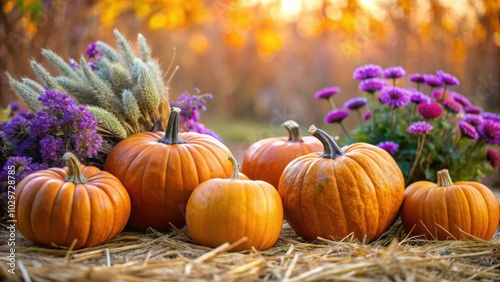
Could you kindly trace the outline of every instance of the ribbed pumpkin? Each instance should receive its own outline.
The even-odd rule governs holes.
[[[418,181],[408,186],[405,191],[405,195],[401,213],[401,217],[404,228],[411,235],[423,235],[428,239],[444,240],[449,239],[468,239],[472,236],[486,240],[490,240],[497,230],[500,214],[498,199],[489,188],[480,183],[472,181],[461,181],[453,183],[447,169],[437,171],[437,183],[426,181]]]
[[[323,148],[321,142],[312,136],[301,137],[299,124],[292,120],[289,120],[282,124],[288,132],[288,136],[273,137],[260,140],[251,145],[246,151],[241,166],[241,171],[251,179],[256,180],[262,180],[267,182],[277,188],[281,174],[288,163],[297,157],[314,152],[320,152]]]
[[[370,242],[376,239],[389,228],[396,218],[403,200],[404,188],[403,174],[394,159],[384,150],[372,145],[363,143],[357,143],[341,148],[335,142],[332,137],[322,130],[312,125],[309,130],[311,134],[320,140],[324,146],[324,152],[313,153],[297,158],[286,167],[281,177],[278,190],[283,202],[285,217],[294,231],[300,236],[307,240],[314,240],[320,237],[341,240],[352,233],[360,241]]]
[[[254,247],[258,250],[266,250],[274,245],[280,234],[283,221],[283,211],[281,199],[275,188],[267,182],[239,179],[238,172],[238,166],[234,157],[229,157],[233,166],[233,173],[229,179],[216,178],[203,182],[193,191],[186,208],[186,222],[188,231],[193,240],[200,245],[211,247],[216,247],[226,242],[233,243],[246,236],[246,241],[232,249],[232,251],[248,250]]]
[[[219,177],[230,177],[232,170],[231,164],[227,160],[227,156],[232,154],[224,144],[211,136],[194,132],[178,132],[178,121],[180,109],[173,107],[171,112],[165,132],[143,132],[132,135],[119,142],[110,152],[107,157],[104,168],[118,178],[126,188],[131,198],[132,208],[128,226],[135,229],[144,230],[151,227],[159,231],[170,230],[171,224],[181,228],[185,223],[185,208],[189,197],[198,184],[209,179]]]
[[[67,168],[51,168],[32,173],[19,182],[16,188],[16,211],[17,227],[21,234],[32,242],[50,245],[54,244],[60,246],[70,247],[76,238],[74,249],[96,246],[109,240],[121,232],[126,225],[130,212],[130,198],[120,181],[112,175],[95,167],[82,165],[72,153],[66,153],[63,157],[67,164]]]

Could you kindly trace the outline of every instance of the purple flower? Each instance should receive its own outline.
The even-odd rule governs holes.
[[[425,78],[423,74],[419,73],[414,73],[409,75],[409,79],[410,81],[418,84],[423,83],[425,82]]]
[[[410,101],[416,104],[425,103],[429,103],[431,102],[431,98],[421,92],[414,89],[409,89],[410,97]]]
[[[383,149],[389,153],[389,154],[394,155],[395,155],[399,148],[399,144],[396,143],[391,141],[384,141],[386,142],[381,142],[376,145],[378,147]]]
[[[461,132],[462,136],[463,136],[470,139],[475,140],[478,138],[478,134],[475,128],[470,124],[464,121],[459,121],[458,124],[458,126]]]
[[[65,148],[65,144],[63,140],[59,138],[57,138],[51,135],[48,135],[43,138],[42,138],[40,142],[41,148],[42,148],[40,153],[41,153],[42,158],[45,162],[58,163],[58,159],[61,154],[61,153]]]
[[[387,79],[395,79],[403,77],[406,75],[406,71],[400,66],[392,66],[394,67],[389,67],[384,70],[383,73],[383,77]]]
[[[444,84],[452,86],[456,86],[460,84],[458,79],[452,75],[440,70],[436,72],[438,76]]]
[[[102,52],[99,51],[97,47],[97,43],[95,42],[89,44],[85,52],[88,57],[92,59],[98,59],[103,55]]]
[[[450,93],[452,99],[459,103],[464,107],[472,105],[472,102],[467,98],[461,94],[453,91],[446,91]]]
[[[421,116],[426,119],[434,119],[440,116],[441,116],[443,110],[442,109],[440,105],[435,103],[422,103],[418,105],[417,109]]]
[[[424,74],[425,84],[433,88],[435,88],[443,86],[443,83],[440,77],[436,75],[428,74]]]
[[[486,158],[494,169],[500,167],[500,152],[490,147],[491,148],[487,148],[486,155],[487,153],[487,157]]]
[[[21,109],[19,103],[15,102],[11,102],[9,105],[9,115],[8,113],[9,118],[11,118],[15,116],[20,113],[21,113]]]
[[[379,78],[367,78],[369,79],[365,79],[360,82],[358,88],[362,91],[372,93],[379,91],[385,86],[387,85],[387,81]]]
[[[500,122],[500,115],[494,113],[488,112],[484,112],[482,115],[483,119],[488,120],[492,120],[498,122]]]
[[[340,123],[346,118],[347,118],[349,114],[348,110],[341,108],[343,109],[338,109],[332,110],[326,114],[325,119],[325,123],[329,124],[334,123]]]
[[[492,120],[484,120],[484,122],[478,126],[478,132],[479,134],[487,143],[496,145],[500,145],[500,123]]]
[[[459,103],[453,100],[446,100],[442,102],[443,107],[448,111],[455,114],[459,113],[463,108],[463,106]]]
[[[366,121],[371,118],[371,113],[369,110],[367,113],[366,111],[363,115],[363,120]]]
[[[367,105],[368,102],[366,98],[364,97],[354,97],[356,98],[352,98],[345,102],[343,106],[348,109],[351,110],[356,110]]]
[[[69,61],[68,65],[73,69],[78,69],[80,67],[78,63],[72,58],[70,58]]]
[[[474,126],[477,126],[483,123],[483,118],[481,115],[475,114],[465,114],[464,116],[464,120],[470,124]]]
[[[464,108],[463,109],[465,113],[472,114],[478,114],[476,115],[482,114],[483,110],[481,107],[473,105],[467,105],[469,106],[464,106]]]
[[[433,126],[432,125],[428,123],[423,121],[418,121],[420,122],[415,122],[410,125],[407,130],[409,133],[418,135],[425,134],[426,134],[433,130]]]
[[[382,74],[383,70],[379,65],[372,64],[368,64],[368,65],[361,66],[355,69],[353,73],[353,78],[357,80],[362,80],[371,78],[378,77]]]
[[[410,102],[410,97],[409,93],[405,90],[401,88],[397,87],[384,87],[380,92],[379,99],[381,102],[389,106],[394,107],[399,107],[408,105]]]
[[[340,92],[340,88],[338,87],[327,87],[317,91],[314,95],[314,97],[318,99],[328,99],[333,96]]]

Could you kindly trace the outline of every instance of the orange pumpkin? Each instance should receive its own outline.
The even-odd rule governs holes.
[[[453,183],[447,169],[437,171],[437,183],[426,181],[418,181],[408,186],[405,191],[405,195],[401,213],[401,217],[404,228],[411,235],[424,235],[426,239],[444,240],[449,239],[469,239],[473,236],[489,241],[496,232],[500,216],[499,204],[497,198],[489,188],[480,183],[471,181],[461,181]]]
[[[283,211],[282,204],[279,194],[273,186],[264,181],[242,180],[238,178],[238,166],[234,158],[230,155],[229,159],[233,165],[233,173],[229,179],[216,178],[201,183],[193,192],[187,204],[186,211],[186,223],[188,231],[194,242],[203,246],[216,247],[226,242],[232,243],[246,236],[246,241],[234,247],[232,251],[250,250],[253,246],[258,250],[266,250],[274,245],[280,234],[283,221]]]
[[[66,153],[63,157],[67,164],[66,168],[52,168],[32,173],[19,182],[16,188],[17,193],[16,206],[17,226],[22,235],[31,241],[43,244],[70,247],[76,238],[75,249],[96,246],[109,240],[121,232],[126,225],[130,212],[130,198],[120,181],[112,175],[95,167],[81,165],[77,158],[71,153]]]
[[[391,226],[398,214],[403,199],[404,189],[404,181],[402,172],[393,158],[384,150],[372,145],[363,143],[357,143],[341,148],[335,142],[332,137],[322,130],[312,125],[309,130],[311,134],[320,140],[324,146],[324,151],[303,156],[297,158],[286,167],[281,177],[278,190],[283,202],[285,217],[294,231],[300,236],[307,240],[314,240],[318,237],[329,238],[340,240],[353,233],[358,240],[370,242],[376,239]]]
[[[318,152],[322,150],[322,145],[320,141],[313,137],[309,136],[302,138],[300,134],[300,127],[294,120],[289,120],[282,124],[288,132],[289,136],[276,137],[268,138],[260,140],[250,146],[246,151],[242,162],[241,171],[251,179],[256,180],[262,180],[267,182],[277,188],[281,174],[289,162],[300,156],[313,152]]]
[[[185,207],[189,197],[198,184],[209,179],[217,177],[229,177],[232,171],[231,164],[227,162],[227,156],[232,155],[229,149],[219,141],[211,136],[194,132],[178,133],[179,108],[172,108],[167,127],[165,132],[143,132],[132,135],[119,142],[110,152],[107,157],[104,168],[122,181],[130,196],[132,205],[129,226],[135,229],[144,230],[151,227],[159,231],[170,230],[171,224],[181,228],[185,223]]]

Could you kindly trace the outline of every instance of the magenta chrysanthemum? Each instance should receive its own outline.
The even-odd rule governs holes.
[[[325,119],[325,123],[329,124],[334,123],[338,123],[342,122],[345,118],[347,118],[349,114],[348,110],[344,109],[334,109],[336,110],[332,110],[326,114]]]
[[[359,84],[358,88],[362,91],[370,93],[375,93],[373,92],[379,91],[385,86],[387,85],[387,81],[379,78],[368,78],[370,79],[365,79],[359,83]]]
[[[420,122],[415,122],[410,125],[407,130],[409,133],[418,135],[425,134],[426,134],[433,130],[433,126],[427,122],[419,121]]]
[[[417,108],[418,111],[421,116],[426,119],[434,119],[440,116],[441,116],[443,110],[442,109],[440,105],[435,103],[420,103]]]
[[[472,102],[467,98],[463,95],[459,93],[452,91],[448,91],[450,94],[453,100],[459,103],[464,107],[466,107],[472,105]]]
[[[464,106],[464,108],[463,109],[465,113],[472,114],[478,114],[476,115],[482,114],[483,110],[481,107],[473,105],[467,105],[469,106]]]
[[[493,168],[497,168],[500,167],[500,152],[490,147],[491,148],[487,148],[486,155],[487,153],[487,157],[486,158]]]
[[[484,112],[482,115],[483,119],[488,120],[492,120],[498,122],[500,122],[500,115],[494,113],[488,112]]]
[[[481,115],[473,114],[465,114],[464,116],[464,120],[470,124],[474,126],[477,126],[483,123],[483,118]]]
[[[429,103],[431,102],[431,98],[428,96],[419,91],[412,89],[413,90],[409,90],[410,95],[410,99],[412,103],[418,104],[423,103]]]
[[[484,122],[478,126],[478,132],[479,134],[487,143],[496,145],[500,145],[500,123],[492,120],[484,120]]]
[[[364,97],[354,97],[356,98],[352,98],[345,102],[343,106],[348,109],[351,110],[356,110],[363,107],[367,105],[368,102],[366,98]]]
[[[379,100],[383,103],[389,106],[394,107],[399,107],[408,105],[410,102],[410,97],[409,93],[405,90],[401,88],[397,87],[385,87],[380,91]]]
[[[443,82],[442,82],[441,78],[436,75],[429,74],[425,74],[427,75],[424,75],[425,83],[427,85],[434,88],[443,86]]]
[[[410,81],[418,84],[423,83],[425,82],[425,78],[423,74],[419,73],[414,73],[409,75],[409,79]]]
[[[399,144],[396,143],[391,141],[384,141],[386,142],[381,142],[376,145],[378,147],[383,149],[389,153],[389,154],[394,155],[396,154],[399,148]]]
[[[340,92],[340,88],[338,87],[327,87],[317,91],[314,95],[315,98],[320,99],[328,99],[333,96]]]
[[[445,109],[450,112],[456,114],[460,112],[463,108],[463,107],[460,103],[456,102],[453,100],[449,100],[447,101],[443,101],[442,104]]]
[[[399,66],[392,66],[394,67],[389,67],[384,70],[383,73],[383,77],[387,79],[395,79],[403,77],[406,75],[406,72],[403,67]]]
[[[458,79],[454,76],[445,72],[440,70],[436,72],[438,76],[444,84],[452,86],[456,86],[460,84]]]
[[[368,65],[361,66],[355,69],[353,73],[353,78],[357,80],[361,80],[378,77],[382,74],[383,70],[379,65],[372,64],[368,64]]]
[[[470,139],[475,140],[478,138],[478,134],[475,128],[470,124],[464,121],[459,121],[458,124],[458,126],[463,137],[465,137]]]

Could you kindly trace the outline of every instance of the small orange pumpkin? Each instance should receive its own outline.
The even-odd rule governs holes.
[[[366,143],[357,143],[341,148],[335,143],[334,139],[325,132],[312,125],[308,131],[324,144],[324,151],[303,156],[297,158],[286,167],[281,177],[278,190],[283,202],[286,220],[297,234],[307,240],[314,240],[318,237],[329,238],[340,240],[353,233],[356,240],[369,242],[376,239],[392,225],[398,215],[399,210],[402,203],[405,185],[402,172],[396,162],[385,150]]]
[[[159,231],[165,231],[171,229],[171,224],[177,227],[182,227],[185,223],[185,207],[191,193],[201,182],[217,177],[229,177],[232,171],[231,164],[227,162],[227,156],[232,154],[226,146],[212,136],[195,132],[178,132],[179,108],[173,107],[171,111],[166,130],[165,132],[143,132],[132,135],[119,142],[110,152],[107,157],[104,168],[120,180],[130,195],[132,207],[129,223],[129,227],[140,230],[146,230],[149,226]]]
[[[437,171],[437,183],[426,181],[417,181],[406,188],[401,214],[402,223],[406,231],[411,235],[424,235],[426,239],[444,240],[449,239],[469,239],[473,236],[489,241],[496,232],[500,216],[500,211],[497,198],[490,189],[481,183],[470,181],[461,181],[453,183],[447,169]]]
[[[283,221],[283,211],[282,204],[279,194],[273,186],[264,181],[242,180],[238,179],[238,166],[235,159],[231,155],[229,159],[233,165],[233,172],[231,178],[227,179],[215,178],[201,183],[193,192],[187,204],[186,211],[186,223],[188,231],[193,240],[198,244],[210,247],[216,247],[226,242],[233,243],[244,237],[249,239],[236,247],[232,251],[248,250],[254,247],[258,250],[266,250],[274,245],[280,234]]]
[[[37,243],[70,247],[76,238],[74,249],[96,246],[109,240],[121,232],[126,225],[130,212],[130,198],[120,181],[112,175],[95,167],[81,165],[76,156],[71,153],[66,153],[63,157],[67,164],[66,168],[52,168],[35,172],[22,179],[17,186],[16,209],[18,228],[22,235],[31,241]]]
[[[281,174],[288,163],[298,157],[309,153],[321,151],[323,147],[319,140],[311,136],[301,137],[299,124],[292,120],[289,120],[282,124],[288,132],[288,136],[266,138],[258,141],[250,146],[246,151],[241,166],[241,171],[251,179],[256,180],[262,180],[267,182],[277,188]]]

